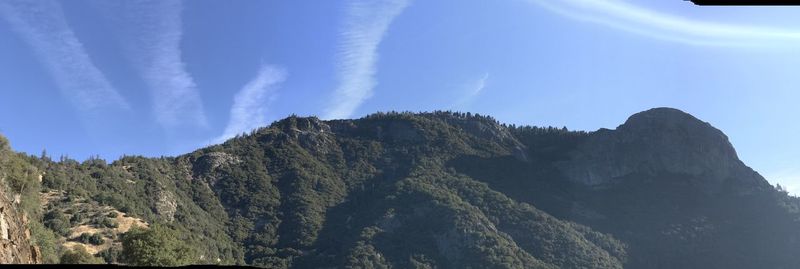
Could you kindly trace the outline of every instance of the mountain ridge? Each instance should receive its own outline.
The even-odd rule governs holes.
[[[166,225],[198,251],[197,263],[247,264],[273,268],[341,267],[463,268],[468,267],[519,268],[755,268],[787,266],[799,262],[793,238],[800,238],[800,202],[773,187],[739,160],[725,134],[710,125],[676,109],[658,108],[633,115],[616,130],[572,131],[563,128],[505,125],[488,116],[456,112],[404,113],[375,113],[360,119],[323,121],[313,117],[289,117],[224,142],[175,157],[151,158],[127,156],[108,164],[101,160],[88,160],[82,163],[63,158],[57,162],[46,157],[18,156],[43,172],[42,191],[58,191],[105,206],[150,223]],[[36,220],[52,224],[46,217],[57,211],[74,218],[66,209],[73,203],[64,198],[49,205]],[[119,262],[115,253],[125,249],[112,248],[100,254],[107,262]],[[753,253],[725,259],[726,254],[743,252]],[[44,257],[59,252],[43,248]],[[105,237],[115,242],[117,234]]]
[[[572,180],[591,185],[600,185],[634,172],[655,174],[660,172],[681,173],[704,177],[716,184],[735,176],[747,176],[753,185],[763,187],[765,180],[752,170],[739,160],[737,153],[725,134],[711,125],[677,109],[669,108],[655,108],[635,114],[614,130],[602,129],[591,133],[590,138],[573,153],[572,162],[563,164],[563,170]]]

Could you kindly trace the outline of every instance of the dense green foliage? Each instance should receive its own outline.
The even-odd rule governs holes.
[[[121,255],[122,261],[127,264],[138,266],[177,266],[193,264],[197,262],[197,255],[194,249],[176,237],[175,232],[169,228],[161,225],[154,225],[149,229],[135,228],[124,234],[122,242],[123,248]]]
[[[44,215],[43,221],[45,226],[53,231],[58,234],[65,236],[69,234],[69,230],[71,226],[71,221],[67,217],[67,216],[60,211],[51,211]]]
[[[207,210],[203,208],[204,204],[195,202],[194,195],[201,182],[185,180],[188,172],[176,166],[175,159],[149,159],[138,157],[124,157],[110,165],[99,159],[90,159],[81,163],[64,157],[57,163],[44,158],[38,163],[46,172],[42,182],[46,189],[63,191],[67,192],[67,198],[59,203],[73,203],[83,198],[116,208],[130,216],[142,218],[149,222],[170,223],[181,238],[198,247],[197,251],[204,257],[203,263],[214,263],[233,264],[242,259],[237,247],[226,233],[224,212],[214,199],[212,191],[205,188],[207,202],[217,206],[216,210]],[[65,235],[70,228],[90,218],[80,213],[72,214],[72,220],[67,218],[59,211],[51,211],[52,216],[46,216],[44,224],[60,234]],[[119,225],[112,220],[117,215],[93,216],[91,222],[102,227],[114,228]],[[176,204],[174,211],[169,208],[170,203]]]
[[[81,163],[64,157],[55,162],[45,155],[35,158],[0,150],[0,154],[14,154],[16,168],[5,170],[16,175],[9,187],[18,192],[61,191],[67,195],[56,203],[68,204],[87,200],[117,209],[126,215],[141,218],[151,224],[150,229],[134,229],[121,236],[122,245],[97,254],[106,261],[137,265],[226,264],[249,264],[271,268],[623,268],[694,268],[715,267],[779,268],[800,263],[800,239],[800,201],[780,189],[761,189],[736,184],[734,179],[722,185],[706,186],[703,178],[681,174],[631,174],[608,185],[591,187],[567,180],[558,166],[594,134],[570,131],[564,128],[503,125],[490,117],[467,113],[440,112],[418,113],[378,113],[358,120],[321,121],[315,118],[290,117],[223,143],[173,158],[149,158],[126,156],[110,164],[95,157]],[[51,209],[41,213],[38,240],[68,233],[71,227],[89,221],[104,227],[114,227],[117,213],[97,216]],[[87,234],[76,239],[90,244],[103,243]],[[41,184],[25,175],[38,175],[37,170],[45,173]],[[46,248],[56,254],[60,249],[52,244]]]
[[[623,243],[598,233],[589,234],[590,229],[555,219],[529,205],[515,202],[506,196],[462,175],[447,166],[448,161],[461,156],[509,155],[517,143],[506,127],[488,117],[442,112],[427,114],[395,113],[377,114],[358,121],[322,122],[314,118],[291,117],[237,139],[181,157],[193,165],[194,177],[207,181],[218,196],[231,221],[230,233],[235,241],[243,243],[246,262],[267,267],[312,267],[329,266],[352,267],[386,266],[503,267],[531,267],[552,268],[564,266],[579,266],[601,268],[619,268],[626,259]],[[564,130],[535,128],[545,134]],[[527,243],[515,238],[530,238]]]

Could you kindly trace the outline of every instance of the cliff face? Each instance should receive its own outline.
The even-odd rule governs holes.
[[[574,151],[570,153],[572,157],[569,161],[559,164],[562,171],[570,180],[588,185],[598,185],[613,183],[616,179],[633,174],[651,176],[665,173],[684,175],[701,178],[708,184],[717,184],[730,180],[740,181],[748,186],[767,187],[763,178],[742,163],[738,158],[735,150],[724,133],[710,125],[682,111],[670,108],[656,108],[633,115],[615,130],[602,129],[594,133]]]
[[[15,203],[7,198],[5,191],[0,188],[0,264],[24,264],[41,263],[41,256],[38,248],[31,243],[31,237],[30,232],[27,227],[28,220],[25,214],[20,211]]]
[[[14,157],[8,142],[4,137],[0,135],[0,264],[17,263],[41,263],[41,255],[38,248],[32,245],[31,240],[31,235],[28,229],[28,220],[26,214],[21,211],[18,206],[19,200],[18,196],[11,200],[12,194],[5,189],[10,180],[10,169],[4,164]]]

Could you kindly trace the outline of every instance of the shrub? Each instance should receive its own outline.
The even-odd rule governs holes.
[[[87,233],[83,233],[79,236],[78,241],[85,244],[100,245],[104,244],[105,243],[105,239],[98,233],[91,234]]]
[[[104,218],[101,224],[103,227],[112,228],[116,228],[118,227],[118,223],[115,221],[109,218]]]
[[[136,266],[178,266],[191,264],[196,261],[196,251],[184,242],[177,238],[175,231],[167,227],[157,224],[148,229],[137,227],[132,229],[123,235],[122,242],[123,248],[121,257],[123,262]]]
[[[58,263],[59,261],[58,250],[59,246],[56,234],[51,230],[46,228],[43,224],[35,221],[29,223],[32,238],[35,244],[39,247],[43,262],[49,264]]]
[[[63,255],[61,256],[60,261],[61,264],[103,264],[102,260],[89,254],[83,246],[78,246],[73,249],[65,251]]]
[[[86,216],[82,213],[74,213],[70,219],[70,224],[73,225],[79,224],[82,223],[85,217]]]
[[[104,250],[97,254],[107,263],[110,264],[116,264],[120,262],[121,249],[119,247],[115,246]]]
[[[64,235],[68,235],[70,229],[69,220],[64,214],[57,210],[53,210],[44,215],[43,221],[45,226],[59,234]]]

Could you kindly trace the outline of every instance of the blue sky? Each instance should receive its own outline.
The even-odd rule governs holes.
[[[53,156],[66,155],[80,159],[95,155],[114,160],[123,154],[152,156],[175,155],[217,142],[292,114],[330,118],[356,118],[376,111],[397,110],[424,111],[440,109],[462,110],[492,115],[502,122],[587,130],[617,127],[632,113],[660,106],[676,107],[709,122],[726,132],[743,160],[770,180],[800,192],[800,125],[795,123],[800,111],[800,76],[796,75],[800,54],[800,7],[697,7],[683,1],[563,0],[480,0],[208,1],[114,1],[92,0],[48,1],[7,0],[0,2],[0,130],[17,150],[38,154],[45,148]]]

